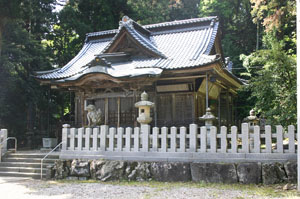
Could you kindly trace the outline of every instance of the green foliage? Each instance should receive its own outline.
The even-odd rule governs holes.
[[[137,21],[138,23],[143,24],[148,24],[157,23],[176,20],[192,18],[196,18],[199,12],[198,9],[199,0],[159,0],[161,1],[155,0],[128,0],[128,5],[132,10],[130,17]]]
[[[122,17],[129,12],[129,8],[127,7],[126,0],[116,0],[112,1],[108,0],[70,0],[59,13],[56,14],[58,19],[51,33],[47,35],[47,44],[49,49],[53,55],[53,64],[60,67],[64,65],[74,57],[79,51],[82,47],[86,36],[86,33],[117,28],[118,27],[118,23]]]
[[[200,17],[213,16],[218,16],[220,21],[220,27],[222,34],[221,36],[222,40],[222,47],[224,52],[224,56],[229,57],[233,63],[233,68],[234,66],[233,73],[238,76],[244,71],[242,65],[242,63],[239,58],[240,54],[249,54],[255,50],[256,40],[256,25],[252,22],[251,9],[251,5],[249,0],[229,0],[225,1],[221,0],[204,0],[200,2],[199,7]]]
[[[247,87],[252,91],[252,95],[255,99],[255,108],[271,121],[268,122],[275,124],[280,124],[284,125],[295,124],[297,115],[296,107],[296,56],[287,53],[284,49],[284,42],[279,42],[272,37],[267,37],[266,35],[264,42],[268,47],[268,48],[254,52],[248,56],[242,55],[241,57],[251,79]]]
[[[245,88],[252,92],[251,97],[255,99],[255,108],[268,119],[270,123],[287,125],[296,123],[296,54],[296,25],[295,20],[296,16],[295,9],[295,2],[291,0],[286,1],[276,0],[267,1],[257,0],[250,0],[253,4],[251,12],[254,18],[254,22],[258,23],[262,22],[265,32],[263,38],[263,48],[247,56],[241,54],[241,60],[243,60],[243,65],[247,68],[247,72],[242,75],[250,79],[249,85]]]
[[[23,136],[26,131],[32,131],[36,128],[40,131],[45,131],[48,127],[48,112],[50,95],[47,87],[41,87],[37,81],[32,76],[34,71],[51,69],[51,65],[49,61],[49,55],[45,49],[41,44],[41,41],[49,31],[55,17],[52,12],[54,0],[28,1],[20,1],[16,0],[6,1],[0,1],[1,13],[1,27],[0,32],[2,36],[1,42],[0,67],[0,126],[3,128],[8,128],[11,135],[17,136],[19,138]]]

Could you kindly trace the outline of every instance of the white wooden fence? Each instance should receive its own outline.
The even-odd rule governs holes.
[[[63,126],[62,138],[63,144],[60,158],[65,159],[75,158],[88,159],[101,158],[123,160],[156,161],[160,161],[215,162],[264,161],[281,161],[296,160],[297,156],[296,151],[296,140],[295,127],[291,125],[286,132],[281,125],[272,130],[270,126],[265,126],[265,131],[261,131],[259,126],[250,129],[247,123],[243,123],[240,133],[235,125],[229,129],[222,126],[218,134],[217,127],[212,127],[209,129],[205,127],[199,127],[195,124],[190,124],[189,128],[183,127],[178,128],[174,127],[169,128],[165,127],[159,128],[155,127],[151,129],[149,125],[144,125],[134,128],[110,128],[105,125],[95,128],[72,128],[68,125]]]

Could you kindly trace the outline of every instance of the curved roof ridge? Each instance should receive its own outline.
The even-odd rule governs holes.
[[[134,23],[145,29],[149,29],[161,27],[174,26],[178,25],[189,24],[194,23],[207,21],[214,20],[218,20],[218,17],[216,16],[209,16],[211,17],[195,18],[181,20],[177,20],[168,22],[157,23],[155,24],[141,25],[134,21]],[[86,35],[87,39],[89,37],[100,36],[104,35],[115,34],[119,32],[119,29],[114,29],[110,30],[107,30],[95,32],[87,33]]]

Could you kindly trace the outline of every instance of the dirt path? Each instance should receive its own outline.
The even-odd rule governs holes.
[[[119,184],[117,183],[81,183],[77,182],[73,183],[60,183],[52,181],[45,181],[22,178],[18,178],[0,177],[0,198],[3,199],[90,199],[97,198],[130,199],[155,198],[153,199],[164,198],[186,199],[185,198],[193,199],[205,198],[203,199],[230,198],[240,199],[245,198],[281,198],[283,197],[276,197],[276,193],[269,193],[273,196],[264,196],[252,191],[227,189],[223,187],[219,188],[215,187],[194,187],[187,184],[158,183],[150,186],[144,184],[135,183],[127,185],[124,183]],[[295,196],[295,192],[292,192],[291,196],[283,198],[300,198]]]

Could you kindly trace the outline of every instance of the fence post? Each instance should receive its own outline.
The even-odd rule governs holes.
[[[93,128],[93,151],[97,151],[98,149],[98,141],[99,127],[95,127],[97,128]]]
[[[295,153],[295,127],[293,125],[289,125],[288,127],[288,131],[289,147],[289,153]]]
[[[211,126],[210,129],[210,149],[211,153],[216,153],[217,151],[216,137],[217,129],[215,126]]]
[[[152,148],[154,152],[157,152],[158,150],[158,138],[159,128],[158,127],[154,127],[153,129],[152,142]]]
[[[7,129],[1,129],[0,133],[1,131],[3,135],[2,134],[3,140],[6,140],[8,136],[8,134]],[[5,141],[2,145],[1,149],[3,151],[1,152],[0,153],[0,157],[1,155],[1,154],[6,152],[7,150],[7,141]],[[1,143],[1,138],[0,141]]]
[[[67,138],[70,131],[70,126],[69,124],[65,124],[61,127],[63,127],[62,132],[62,143],[63,141],[62,146],[62,151],[66,151],[67,149],[67,139],[69,138]]]
[[[100,130],[100,149],[101,151],[105,151],[107,146],[106,145],[107,142],[106,142],[108,131],[108,126],[106,125],[101,125]]]
[[[200,147],[202,148],[200,149],[202,153],[205,153],[207,149],[207,130],[206,126],[202,126],[200,129],[201,131],[200,137],[201,145]]]
[[[117,151],[122,151],[123,145],[123,140],[124,128],[120,127],[117,129]]]
[[[265,141],[266,149],[266,153],[272,153],[272,140],[271,127],[270,125],[266,125],[265,128]]]
[[[181,152],[185,152],[186,150],[186,131],[187,131],[186,127],[180,127],[180,147],[179,151]]]
[[[236,126],[232,126],[231,129],[231,153],[236,153],[238,152],[237,143],[237,128]]]
[[[131,141],[132,129],[131,127],[127,127],[125,130],[125,135],[126,133],[125,138],[125,150],[126,152],[130,152],[131,150]]]
[[[276,131],[277,139],[276,138],[277,144],[276,142],[277,149],[277,153],[283,153],[283,127],[281,125],[277,125],[276,127]]]
[[[189,139],[190,147],[190,152],[196,152],[197,150],[197,135],[198,125],[196,124],[190,124],[189,129],[190,127],[190,141]]]
[[[254,153],[260,153],[261,142],[260,137],[260,126],[254,126],[254,134],[253,132],[254,140]]]
[[[116,130],[116,128],[112,128],[114,127],[110,128],[109,129],[109,151],[114,151],[114,141]]]
[[[243,153],[249,153],[249,124],[247,123],[243,123],[242,126],[242,149]]]
[[[227,151],[227,128],[226,126],[222,126],[221,129],[221,151],[222,153],[226,153]]]
[[[82,151],[82,145],[83,137],[84,127],[80,128],[78,130],[78,138],[77,136],[78,140],[77,138],[78,144],[77,149],[80,151]]]
[[[167,134],[168,130],[167,127],[162,127],[161,132],[161,148],[162,152],[167,152]]]
[[[90,149],[90,137],[92,130],[91,128],[86,128],[85,131],[85,150],[89,151]]]
[[[140,139],[139,140],[140,132],[140,128],[139,127],[135,127],[134,130],[134,152],[138,152],[139,151]]]
[[[71,128],[70,131],[70,150],[73,150],[71,151],[75,150],[75,138],[76,128]]]
[[[177,133],[177,128],[175,127],[171,127],[171,136],[170,145],[171,143],[170,150],[172,152],[176,152],[176,139],[177,135],[176,137]]]
[[[142,142],[143,152],[148,152],[149,150],[149,140],[150,130],[150,128],[151,130],[150,125],[146,124],[142,124],[141,126]]]

